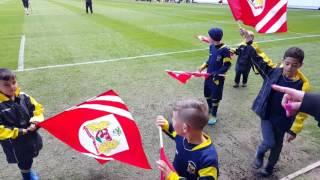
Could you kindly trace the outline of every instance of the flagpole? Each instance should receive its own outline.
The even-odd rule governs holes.
[[[163,148],[163,140],[162,133],[162,129],[159,125],[158,128],[159,132],[160,144],[160,148]]]

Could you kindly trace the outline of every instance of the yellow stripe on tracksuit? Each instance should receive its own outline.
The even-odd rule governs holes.
[[[216,168],[214,167],[208,167],[206,168],[200,169],[199,172],[199,178],[197,179],[201,180],[201,178],[210,177],[211,177],[215,180],[217,180],[218,174],[218,172]],[[166,176],[166,180],[178,180],[182,178],[183,177],[179,177],[179,175],[175,172],[171,171],[168,176],[167,178]]]
[[[36,101],[33,97],[29,96],[28,97],[30,98],[31,104],[33,104],[35,108],[34,112],[33,110],[33,115],[34,115],[30,120],[31,123],[38,122],[40,122],[44,121],[44,117],[43,114],[44,110],[41,104]]]
[[[296,134],[300,133],[304,126],[304,122],[308,117],[309,116],[305,113],[301,113],[301,112],[297,114],[294,122],[290,130]],[[311,88],[309,80],[306,77],[301,71],[302,70],[298,70],[295,79],[298,80],[302,80],[303,84],[302,89],[302,91],[307,92],[309,92]],[[267,56],[258,46],[257,43],[253,43],[253,45],[252,45],[255,49],[258,55],[262,57],[264,61],[268,64],[268,66],[272,68],[276,68],[276,66],[272,61],[272,59]]]
[[[162,130],[169,136],[174,139],[176,136],[177,135],[175,131],[170,131],[169,124],[168,120],[166,120],[166,123],[162,126]]]
[[[11,129],[4,126],[5,125],[0,125],[0,140],[13,139],[17,138],[19,134],[19,128],[15,128]]]

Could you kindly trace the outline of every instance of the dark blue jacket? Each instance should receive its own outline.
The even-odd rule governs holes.
[[[248,46],[251,53],[250,56],[253,64],[256,68],[264,80],[261,89],[252,106],[252,110],[262,119],[264,119],[267,117],[268,103],[272,89],[271,85],[276,84],[282,75],[283,71],[283,68],[277,67],[273,64],[271,60],[259,49],[259,55],[253,46]],[[303,127],[303,122],[307,117],[307,115],[303,113],[299,113],[295,118],[293,125],[291,127],[290,132],[296,134],[300,132]],[[305,77],[299,70],[296,76],[303,81],[303,85],[301,90],[306,91],[310,89],[309,81]]]

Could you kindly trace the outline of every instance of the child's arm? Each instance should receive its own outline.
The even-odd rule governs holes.
[[[198,69],[199,72],[201,72],[208,67],[208,63],[206,62],[204,62]]]
[[[156,124],[162,128],[163,132],[165,132],[170,138],[175,139],[176,135],[176,133],[173,128],[172,124],[167,121],[169,120],[167,120],[162,116],[158,116],[156,122]]]
[[[218,163],[217,159],[215,159],[210,156],[209,156],[210,158],[205,159],[206,162],[200,168],[198,172],[199,176],[199,180],[217,180],[218,176]]]
[[[294,135],[300,133],[304,125],[304,121],[307,119],[308,115],[305,113],[299,112],[301,113],[298,113],[292,126],[289,132],[290,133]],[[302,91],[307,92],[309,92],[311,88],[310,85],[309,81],[304,75],[301,71],[298,71],[297,77],[298,75],[303,82]]]
[[[266,78],[267,76],[276,66],[268,56],[260,49],[256,43],[251,44],[253,45],[247,45],[247,48],[249,48],[250,58],[251,56],[252,63],[256,68],[263,78]]]
[[[8,127],[4,125],[0,125],[0,140],[13,139],[17,138],[19,135],[23,135],[27,133],[27,130],[26,129],[12,128]]]
[[[29,110],[33,115],[34,116],[30,119],[30,123],[32,123],[36,124],[43,121],[44,120],[44,116],[43,115],[44,109],[41,104],[37,102],[34,98],[28,95],[27,95],[30,100],[29,106]]]
[[[223,74],[224,74],[228,71],[231,66],[231,56],[229,48],[227,51],[227,48],[225,52],[224,53],[222,61],[223,59],[223,65],[220,69],[213,73],[216,75]]]

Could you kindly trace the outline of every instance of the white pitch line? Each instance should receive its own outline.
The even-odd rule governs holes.
[[[24,57],[25,43],[25,39],[26,41],[25,35],[22,35],[21,40],[19,52],[18,67],[18,71],[24,71]]]
[[[297,177],[310,171],[316,168],[320,167],[320,161],[317,162],[312,164],[304,168],[300,169],[300,170],[293,173],[285,177],[280,179],[281,180],[291,180]]]
[[[129,57],[125,57],[112,59],[100,60],[91,61],[78,63],[66,64],[54,65],[31,68],[27,68],[23,70],[25,71],[31,71],[47,69],[59,68],[76,66],[92,64],[96,64],[113,62],[129,60],[140,59],[151,57],[156,57],[169,55],[187,53],[201,51],[209,49],[207,48],[201,48],[199,49],[194,49],[179,51],[170,52],[153,54],[148,55],[144,55]],[[304,36],[292,37],[277,39],[265,40],[261,41],[257,41],[257,43],[264,43],[282,41],[296,39],[306,38],[319,37],[320,37],[320,34],[316,34],[318,35],[308,35]],[[235,46],[237,45],[232,45]]]

